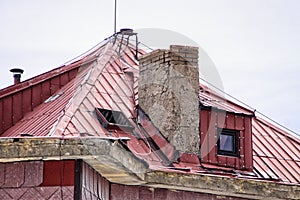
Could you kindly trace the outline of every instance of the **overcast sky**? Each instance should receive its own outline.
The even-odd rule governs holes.
[[[221,77],[225,91],[248,104],[283,125],[288,127],[296,132],[300,133],[299,115],[300,111],[300,55],[300,1],[296,0],[189,0],[182,1],[175,0],[118,0],[118,15],[117,29],[128,27],[135,29],[148,28],[158,28],[171,30],[182,34],[192,39],[204,49],[214,63]],[[113,0],[30,0],[23,1],[13,0],[0,0],[0,58],[1,64],[0,89],[12,85],[13,79],[9,69],[19,67],[25,69],[23,80],[55,68],[77,56],[109,36],[113,34],[113,15],[114,5]]]

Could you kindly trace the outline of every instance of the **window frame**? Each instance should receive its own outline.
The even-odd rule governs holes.
[[[240,157],[239,156],[239,135],[240,131],[237,130],[227,129],[218,128],[217,133],[217,155],[224,156]],[[233,145],[233,149],[232,151],[222,150],[220,144],[220,139],[221,135],[223,135],[232,136],[233,140],[232,141]]]
[[[98,120],[103,127],[110,131],[119,130],[127,132],[132,132],[134,129],[134,127],[126,117],[123,112],[115,110],[106,109],[102,108],[95,108],[96,116]],[[105,115],[109,115],[109,119],[108,116]]]

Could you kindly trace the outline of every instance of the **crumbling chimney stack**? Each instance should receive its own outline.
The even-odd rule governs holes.
[[[169,50],[156,50],[150,53],[144,55],[140,58],[139,93],[139,106],[145,111],[156,126],[168,141],[175,146],[176,149],[182,152],[193,153],[199,153],[200,140],[199,137],[199,81],[198,58],[198,47],[171,45]]]

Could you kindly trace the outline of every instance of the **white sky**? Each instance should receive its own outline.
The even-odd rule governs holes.
[[[213,61],[222,79],[225,91],[255,108],[280,123],[299,133],[300,133],[300,123],[298,118],[300,111],[300,55],[300,1],[296,0],[189,0],[182,1],[175,0],[118,0],[118,18],[117,29],[128,27],[135,29],[148,28],[157,28],[168,29],[185,35],[199,44],[207,53]],[[28,0],[24,1],[10,0],[0,0],[0,61],[1,65],[0,82],[0,89],[12,84],[13,79],[9,69],[16,66],[25,69],[24,80],[57,67],[84,52],[113,33],[113,0]]]

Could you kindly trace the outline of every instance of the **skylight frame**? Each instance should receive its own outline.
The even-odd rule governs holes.
[[[128,119],[124,114],[124,113],[120,111],[112,110],[101,108],[95,108],[96,115],[98,120],[102,125],[105,128],[110,131],[119,130],[127,132],[131,132],[134,130],[134,126],[130,123]]]

